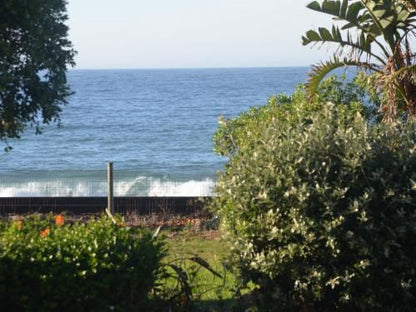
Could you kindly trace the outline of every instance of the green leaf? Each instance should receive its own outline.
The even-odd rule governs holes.
[[[343,0],[340,11],[340,15],[342,16],[346,16],[346,15],[348,8],[348,0]]]
[[[339,1],[335,1],[325,0],[327,1],[323,1],[322,6],[321,8],[323,12],[334,15],[338,16],[340,14],[341,2]]]
[[[361,10],[363,9],[361,2],[356,2],[351,4],[350,4],[346,13],[345,18],[345,19],[351,23],[355,23],[357,22],[357,18],[360,11]]]
[[[320,4],[316,1],[314,1],[310,3],[307,6],[307,8],[317,11],[321,10],[320,9]]]
[[[321,36],[321,40],[324,41],[330,41],[336,39],[334,38],[333,37],[328,29],[321,27],[319,28],[318,28],[320,36]]]
[[[306,37],[303,37],[303,44],[306,45],[314,41],[321,41],[321,37],[320,36],[317,32],[313,30],[309,30],[306,34]]]

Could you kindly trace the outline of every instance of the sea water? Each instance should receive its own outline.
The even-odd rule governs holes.
[[[291,94],[297,85],[305,81],[308,69],[304,67],[282,68],[187,69],[145,70],[70,70],[67,77],[73,93],[61,114],[61,127],[54,125],[45,126],[41,135],[34,135],[34,129],[27,128],[21,139],[9,141],[13,148],[11,152],[0,152],[0,196],[100,196],[106,193],[106,162],[114,161],[115,181],[115,196],[202,196],[211,194],[217,172],[223,169],[226,159],[213,153],[213,137],[218,125],[218,117],[232,118],[254,106],[264,105],[270,95],[283,93]]]

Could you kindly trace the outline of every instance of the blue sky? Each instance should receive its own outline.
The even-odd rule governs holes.
[[[320,60],[328,58],[330,54],[327,48],[317,49],[302,46],[301,37],[308,29],[330,24],[330,17],[312,11],[306,8],[307,0],[117,0],[68,0],[70,37],[78,53],[76,59],[78,68],[182,68],[292,66],[307,66]]]

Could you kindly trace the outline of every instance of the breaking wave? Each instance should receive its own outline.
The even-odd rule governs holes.
[[[40,181],[32,180],[23,181],[8,183],[0,183],[0,197],[75,197],[98,196],[106,196],[106,191],[107,185],[105,181],[99,181],[91,182],[87,180],[73,179],[68,180],[44,180]],[[114,181],[114,195],[117,196],[178,196],[208,196],[212,195],[215,181],[209,178],[201,180],[174,181],[163,178],[141,177],[126,179],[120,179],[120,181]]]

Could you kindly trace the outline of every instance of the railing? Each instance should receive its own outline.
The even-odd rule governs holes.
[[[52,212],[57,213],[66,212],[70,214],[92,214],[104,212],[108,202],[106,197],[18,197],[10,198],[4,197],[0,199],[0,215],[15,214],[44,213]],[[155,214],[178,215],[188,215],[200,212],[203,208],[207,198],[188,197],[114,197],[112,210],[114,213],[127,214],[148,215]]]
[[[54,183],[47,177],[43,176],[38,177],[38,183],[30,180],[25,180],[24,185],[36,189],[40,184],[47,189],[35,195],[27,194],[23,191],[18,195],[21,183],[18,177],[10,175],[2,178],[6,181],[11,181],[12,189],[16,191],[17,195],[8,196],[7,187],[0,187],[0,214],[17,214],[59,212],[65,211],[73,214],[96,213],[101,212],[108,208],[114,213],[143,215],[150,214],[167,214],[184,215],[196,213],[202,209],[204,203],[210,196],[210,189],[213,185],[213,181],[198,181],[200,187],[195,194],[183,192],[187,183],[195,186],[196,181],[191,181],[184,179],[180,182],[168,182],[169,188],[160,188],[160,182],[156,181],[152,188],[159,191],[154,193],[150,192],[144,193],[143,189],[151,190],[150,186],[143,184],[141,177],[134,178],[134,172],[124,171],[124,181],[120,172],[113,172],[113,163],[107,163],[107,180],[103,171],[91,171],[77,174],[72,180],[60,175],[56,178],[58,182]],[[80,191],[81,186],[87,186],[88,192]],[[130,180],[126,179],[127,172]],[[182,192],[174,193],[179,190]]]

